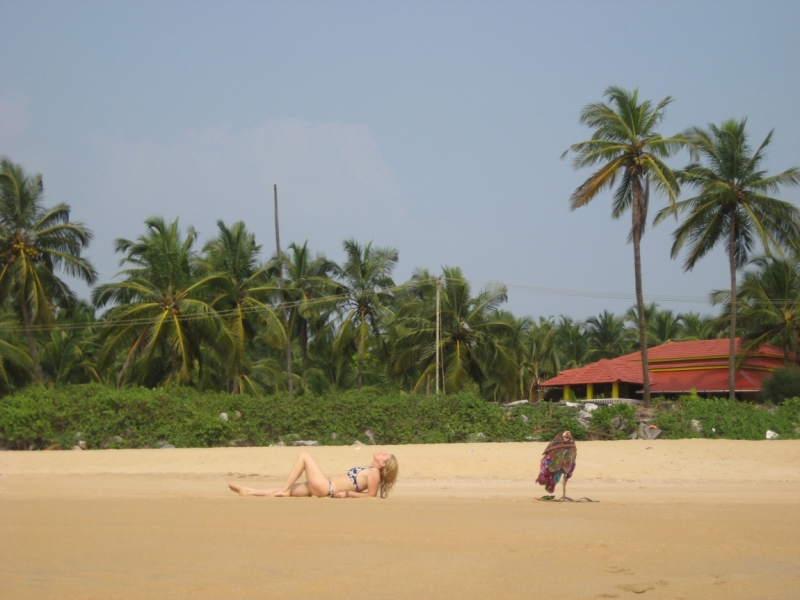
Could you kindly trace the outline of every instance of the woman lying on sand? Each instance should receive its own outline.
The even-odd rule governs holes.
[[[313,458],[307,452],[303,452],[298,458],[283,485],[278,488],[259,490],[233,484],[228,484],[231,490],[243,496],[302,497],[317,496],[315,497],[353,498],[376,497],[379,492],[381,498],[386,498],[395,483],[398,472],[398,462],[394,455],[381,452],[374,454],[372,464],[366,467],[353,467],[345,474],[327,477]],[[306,482],[296,482],[305,471]]]

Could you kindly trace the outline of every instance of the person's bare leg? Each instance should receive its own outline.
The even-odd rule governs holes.
[[[325,496],[328,492],[328,479],[316,462],[307,452],[303,452],[296,461],[289,475],[283,485],[275,491],[272,495],[276,497],[307,495]],[[303,493],[305,489],[299,487],[295,490],[295,483],[305,471],[307,486],[307,493]]]
[[[274,497],[275,495],[281,488],[259,489],[252,488],[235,484],[228,484],[230,489],[242,496],[257,496]],[[313,495],[311,492],[309,487],[306,482],[301,482],[293,485],[288,495],[296,497],[307,497]]]
[[[242,496],[271,496],[280,488],[262,489],[256,489],[244,486],[229,483],[229,488],[233,491],[237,493]]]

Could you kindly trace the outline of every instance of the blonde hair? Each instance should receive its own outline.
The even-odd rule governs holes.
[[[380,480],[379,489],[381,498],[386,498],[393,487],[396,481],[399,469],[398,461],[393,454],[386,462],[385,466],[380,471]]]

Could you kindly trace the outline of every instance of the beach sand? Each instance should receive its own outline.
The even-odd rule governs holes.
[[[380,596],[386,598],[576,598],[797,599],[800,589],[800,441],[658,441],[578,442],[578,465],[567,491],[571,498],[587,497],[600,502],[559,504],[534,500],[546,492],[534,483],[544,443],[467,444],[379,447],[397,454],[401,477],[389,500],[282,499],[241,497],[227,490],[227,482],[266,487],[278,485],[302,448],[249,448],[0,452],[0,598],[138,599],[143,598],[331,598]],[[327,473],[343,472],[351,466],[369,464],[374,446],[311,448],[312,453]]]

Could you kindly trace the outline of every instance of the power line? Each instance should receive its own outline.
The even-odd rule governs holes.
[[[494,281],[484,281],[461,278],[450,278],[442,276],[443,281],[485,286],[488,290],[510,289],[524,293],[573,297],[608,299],[635,300],[635,295],[626,293],[591,290],[580,290],[516,284],[506,284]],[[198,321],[208,319],[217,319],[224,320],[228,317],[240,314],[249,314],[263,311],[265,307],[274,312],[281,306],[289,309],[311,304],[324,304],[338,300],[353,299],[352,291],[339,294],[331,294],[273,305],[266,303],[260,306],[241,307],[225,310],[216,310],[212,309],[213,313],[179,313],[175,316],[181,321]],[[45,331],[56,329],[64,331],[81,329],[91,326],[102,327],[112,325],[116,328],[121,328],[152,324],[161,316],[163,321],[166,310],[160,309],[154,316],[130,319],[121,319],[113,321],[98,320],[90,323],[65,323],[58,325],[35,325],[30,328],[34,331]],[[437,278],[413,280],[400,285],[374,289],[374,293],[392,293],[416,288],[426,285],[436,285]],[[671,295],[648,295],[648,300],[656,302],[674,302],[697,303],[708,300],[698,297]],[[0,330],[8,332],[25,331],[24,326],[17,324],[4,325],[0,324]],[[758,304],[780,304],[780,300],[775,302],[762,302]],[[793,303],[792,299],[782,299],[787,305]]]

